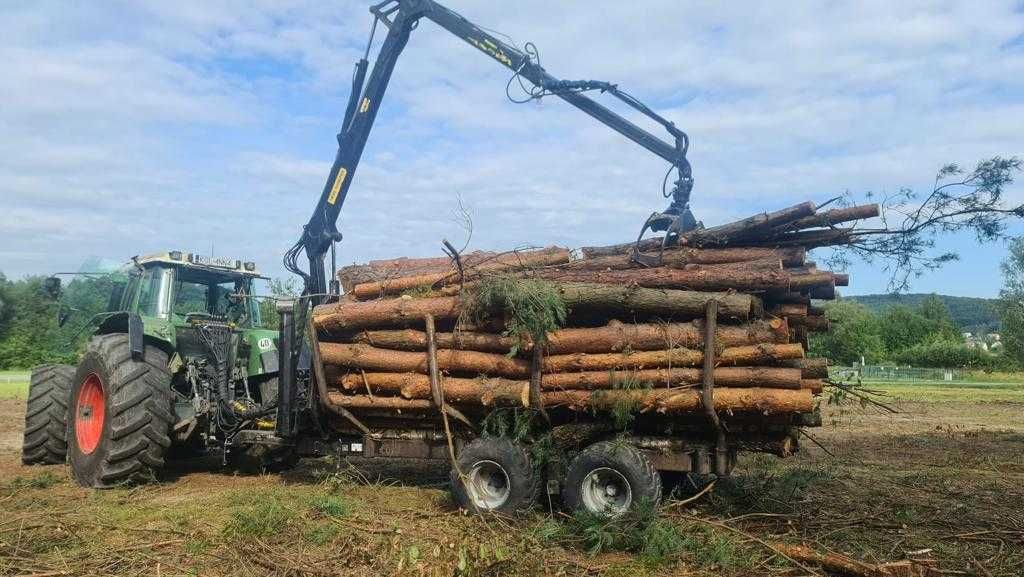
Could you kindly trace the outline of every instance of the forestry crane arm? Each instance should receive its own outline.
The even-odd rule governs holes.
[[[356,65],[350,97],[340,132],[337,136],[339,148],[328,178],[316,207],[299,240],[285,255],[284,264],[287,269],[303,278],[305,294],[318,304],[329,293],[336,293],[333,280],[330,288],[325,281],[324,261],[327,254],[342,237],[336,226],[337,220],[397,61],[419,21],[425,17],[514,71],[508,87],[517,79],[528,96],[522,102],[549,95],[558,96],[671,164],[665,182],[673,170],[678,174],[673,189],[664,193],[673,200],[664,212],[652,214],[641,230],[666,231],[665,242],[670,243],[678,234],[698,226],[688,207],[693,181],[690,165],[686,157],[689,141],[687,135],[672,123],[611,83],[591,80],[562,80],[554,77],[541,67],[536,49],[529,43],[521,50],[503,41],[433,0],[386,0],[370,8],[374,21],[365,55]],[[611,94],[633,109],[664,127],[672,138],[671,144],[583,94],[594,90]],[[377,23],[383,23],[389,30],[367,80],[369,53]],[[309,262],[308,271],[301,270],[297,261],[301,252],[305,252]]]

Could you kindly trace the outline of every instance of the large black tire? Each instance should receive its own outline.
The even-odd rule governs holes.
[[[661,477],[648,458],[636,447],[621,441],[604,441],[592,445],[582,451],[573,459],[568,468],[562,492],[563,502],[570,510],[605,516],[614,516],[634,508],[642,502],[656,508],[660,504],[662,489]]]
[[[152,479],[156,471],[163,467],[165,455],[171,443],[170,432],[174,420],[172,405],[173,399],[167,354],[156,347],[146,345],[143,361],[132,359],[127,334],[111,334],[92,337],[77,370],[70,397],[68,428],[68,457],[73,478],[84,487],[107,488],[126,483]]]
[[[474,440],[464,447],[457,458],[458,468],[451,471],[451,490],[455,501],[459,507],[475,512],[485,512],[511,515],[527,511],[537,503],[540,489],[540,474],[533,466],[526,448],[506,438],[492,437],[483,437]],[[460,470],[464,477],[460,477]]]
[[[71,387],[75,374],[75,367],[68,365],[51,364],[37,367],[32,370],[26,412],[22,456],[22,462],[27,465],[41,464],[45,465],[62,464],[66,461],[67,445],[66,441],[68,408]]]

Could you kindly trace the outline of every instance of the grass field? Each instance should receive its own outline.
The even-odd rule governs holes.
[[[579,521],[541,510],[521,520],[482,518],[457,512],[445,492],[445,467],[425,468],[402,462],[310,461],[285,475],[237,476],[217,469],[217,458],[178,463],[152,485],[99,492],[80,489],[68,481],[64,467],[23,467],[17,462],[23,400],[0,400],[0,552],[0,575],[460,575],[611,575],[807,575],[807,571],[763,545],[768,542],[806,543],[820,551],[841,552],[870,563],[914,557],[932,559],[946,575],[1020,576],[1024,569],[1024,385],[997,383],[987,385],[871,384],[898,413],[856,402],[826,409],[826,426],[811,432],[828,452],[807,441],[793,459],[744,456],[733,479],[720,481],[701,500],[682,506],[667,505],[656,520],[628,533],[608,524]]]
[[[0,399],[24,398],[27,394],[30,374],[26,371],[0,371]]]

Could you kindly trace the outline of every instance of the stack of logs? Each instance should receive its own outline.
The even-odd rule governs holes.
[[[703,417],[757,415],[787,418],[812,411],[827,371],[827,359],[806,357],[808,332],[829,330],[828,320],[811,299],[833,299],[837,286],[847,286],[848,276],[817,269],[807,258],[808,249],[845,242],[851,229],[841,224],[878,215],[877,204],[819,211],[809,202],[772,213],[761,214],[729,224],[684,233],[663,249],[661,238],[640,242],[643,259],[636,256],[634,244],[585,248],[575,254],[559,247],[504,253],[477,252],[453,258],[414,259],[403,258],[347,267],[338,273],[346,294],[340,301],[314,308],[313,324],[320,340],[319,356],[326,372],[328,404],[356,411],[375,408],[393,412],[431,411],[447,403],[470,413],[500,406],[530,406],[543,410],[595,414],[627,401],[639,413]],[[565,327],[547,334],[546,342],[536,348],[526,335],[508,335],[500,315],[472,326],[465,312],[476,288],[498,273],[504,277],[542,280],[556,287],[569,312]]]

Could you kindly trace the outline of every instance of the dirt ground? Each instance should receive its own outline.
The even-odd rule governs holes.
[[[605,575],[825,575],[819,567],[797,565],[766,545],[778,542],[805,543],[822,552],[840,552],[869,563],[913,558],[934,561],[941,575],[1016,576],[1024,574],[1024,388],[993,395],[965,389],[932,402],[913,391],[896,390],[887,402],[901,411],[894,415],[874,406],[827,407],[824,427],[811,432],[824,449],[804,438],[801,452],[793,458],[744,457],[734,479],[719,482],[696,502],[664,507],[654,527],[626,546],[617,547],[614,527],[580,526],[569,519],[542,511],[520,520],[484,519],[457,512],[446,495],[443,466],[427,469],[407,463],[342,464],[313,460],[284,475],[238,476],[218,470],[216,457],[176,464],[154,484],[99,492],[81,489],[68,482],[64,467],[23,467],[19,460],[24,401],[0,399],[0,575]]]

